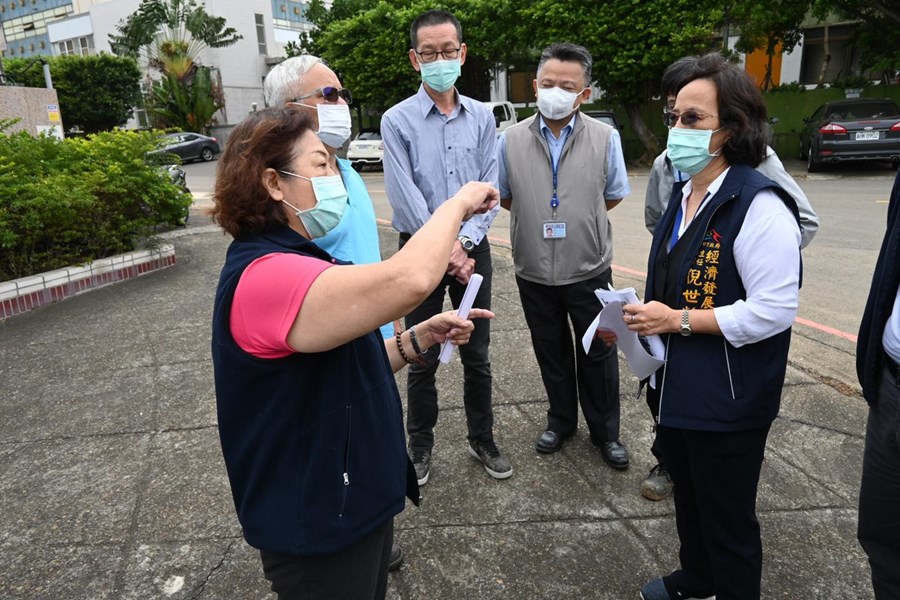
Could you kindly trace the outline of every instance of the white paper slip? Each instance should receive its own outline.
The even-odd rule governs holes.
[[[619,290],[612,289],[606,290],[599,288],[595,290],[595,294],[598,298],[603,306],[612,301],[619,301],[625,304],[639,304],[640,301],[634,288],[630,287]]]
[[[467,318],[472,307],[476,296],[484,277],[478,274],[474,274],[470,276],[465,292],[457,311],[457,316]],[[449,340],[442,343],[439,358],[440,362],[444,363],[448,363],[453,353],[455,347]]]

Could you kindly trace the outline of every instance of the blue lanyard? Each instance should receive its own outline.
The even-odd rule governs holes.
[[[668,247],[668,251],[670,252],[679,239],[678,233],[682,219],[682,208],[679,206],[675,219],[669,242]]]
[[[558,191],[558,163],[553,160],[551,155],[552,170],[553,180],[553,189],[552,196],[550,204],[554,210],[559,206]]]

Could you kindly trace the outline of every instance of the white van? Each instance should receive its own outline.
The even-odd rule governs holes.
[[[491,111],[494,116],[496,125],[496,130],[498,134],[510,126],[517,122],[517,116],[514,108],[511,102],[505,101],[501,102],[483,102]]]

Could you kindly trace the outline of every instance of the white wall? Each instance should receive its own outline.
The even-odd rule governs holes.
[[[206,0],[206,9],[210,14],[225,18],[227,27],[234,27],[243,38],[233,45],[225,48],[203,50],[198,58],[201,64],[217,69],[221,81],[226,107],[218,116],[221,125],[238,123],[251,109],[254,102],[259,109],[265,105],[262,82],[269,69],[266,58],[284,57],[284,45],[289,41],[297,39],[297,34],[282,30],[275,31],[273,26],[270,0],[246,0],[240,3],[229,0]],[[100,3],[96,1],[89,9],[96,51],[110,51],[108,36],[116,31],[116,24],[137,10],[141,0],[112,0]],[[262,14],[266,29],[267,55],[260,54],[258,47],[255,14]]]
[[[86,14],[84,14],[49,23],[47,27],[49,40],[53,44],[58,42],[91,35],[93,31],[90,16]]]
[[[803,38],[802,41],[795,46],[790,54],[784,52],[782,56],[781,79],[780,84],[799,82],[801,70],[802,56],[802,50]]]

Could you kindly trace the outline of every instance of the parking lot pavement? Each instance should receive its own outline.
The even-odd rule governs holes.
[[[209,344],[212,301],[228,238],[199,219],[173,239],[178,263],[171,268],[97,290],[0,323],[0,513],[0,598],[39,598],[270,598],[256,552],[241,540],[218,444]],[[639,483],[652,465],[650,419],[642,399],[635,399],[636,380],[622,365],[622,439],[632,453],[631,469],[620,473],[606,467],[582,428],[557,455],[538,455],[532,447],[544,423],[546,402],[515,287],[509,250],[495,248],[492,353],[497,440],[516,470],[507,481],[493,481],[466,451],[460,364],[455,358],[438,376],[441,405],[432,473],[420,508],[411,507],[396,520],[396,532],[408,558],[390,581],[389,599],[635,598],[643,582],[677,567],[677,549],[672,500],[651,503],[639,496]],[[866,410],[861,398],[845,396],[806,372],[789,366],[781,415],[773,425],[760,485],[759,510],[765,549],[763,598],[871,598],[868,567],[855,539],[856,509]],[[386,254],[396,248],[396,234],[381,229]]]

